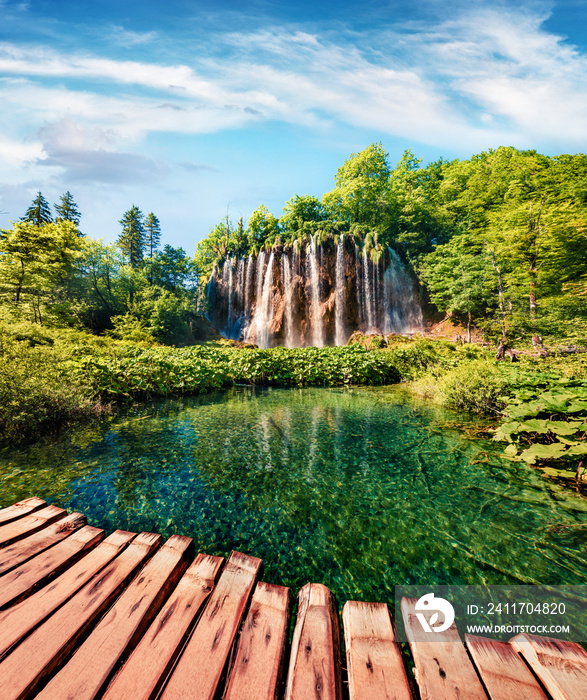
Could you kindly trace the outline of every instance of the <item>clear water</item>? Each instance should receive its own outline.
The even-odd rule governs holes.
[[[347,599],[392,601],[395,584],[448,584],[587,583],[587,499],[530,468],[499,459],[500,445],[466,438],[464,433],[446,426],[457,417],[403,395],[393,388],[346,389],[236,389],[226,393],[149,404],[131,409],[100,426],[79,431],[54,443],[0,452],[0,506],[34,495],[87,515],[90,523],[111,531],[117,528],[191,535],[199,550],[226,556],[232,548],[263,558],[265,566],[264,580],[291,586],[294,592],[309,580],[327,584],[342,602]]]

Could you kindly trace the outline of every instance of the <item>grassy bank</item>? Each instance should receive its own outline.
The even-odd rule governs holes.
[[[525,356],[516,364],[496,361],[493,353],[478,346],[426,340],[393,343],[389,348],[367,349],[359,345],[332,348],[260,349],[231,347],[227,342],[179,348],[127,343],[71,331],[41,333],[33,327],[6,331],[0,335],[0,439],[5,442],[27,441],[59,430],[64,426],[99,417],[119,403],[165,396],[202,393],[238,384],[292,386],[382,385],[406,382],[414,394],[456,410],[472,412],[496,419],[495,439],[504,441],[505,457],[541,466],[555,466],[580,477],[585,475],[587,403],[587,357],[580,355],[540,358]]]
[[[331,348],[305,348],[260,350],[255,348],[237,348],[221,342],[181,348],[118,341],[70,330],[48,330],[24,325],[20,327],[4,328],[0,335],[0,439],[4,442],[26,441],[58,430],[65,425],[101,416],[117,403],[165,396],[203,393],[237,384],[290,386],[384,385],[414,379],[427,372],[434,375],[458,364],[457,354],[446,344],[423,341],[400,343],[394,348],[369,350],[359,345]]]

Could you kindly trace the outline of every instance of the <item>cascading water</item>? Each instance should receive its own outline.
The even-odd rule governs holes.
[[[362,291],[362,275],[361,277],[362,269],[360,263],[360,255],[358,246],[355,242],[354,248],[355,254],[356,287],[357,309],[357,318],[358,326],[361,328],[365,321],[364,305]]]
[[[397,333],[418,330],[423,327],[423,321],[422,310],[415,296],[412,281],[406,272],[397,253],[392,248],[388,248],[390,259],[390,263],[384,275],[385,287],[384,333],[393,332]]]
[[[321,348],[324,344],[322,322],[322,317],[320,309],[320,285],[317,258],[317,249],[315,236],[312,236],[309,248],[309,257],[311,276],[311,321],[312,327],[313,345]]]
[[[246,314],[251,307],[251,296],[252,276],[254,265],[253,256],[249,255],[247,259],[246,279],[245,283],[244,300],[244,310]]]
[[[344,235],[341,234],[338,241],[336,257],[335,278],[335,345],[342,345],[346,343],[345,322],[345,309],[346,305],[345,292],[344,248]]]
[[[269,258],[262,287],[260,302],[257,302],[257,312],[255,316],[256,326],[256,337],[258,348],[266,348],[270,347],[269,341],[270,339],[270,328],[273,317],[274,306],[271,302],[270,295],[273,279],[273,274],[274,252],[272,251]]]
[[[223,275],[223,281],[225,281],[225,277],[228,276],[228,318],[227,325],[229,329],[232,327],[233,321],[232,313],[233,291],[233,258],[226,260],[224,264]]]
[[[363,247],[363,272],[364,294],[364,303],[366,311],[366,318],[367,326],[366,331],[371,333],[374,329],[374,309],[372,287],[370,276],[370,259],[366,247]]]
[[[293,310],[292,305],[293,285],[289,257],[283,254],[281,261],[282,267],[282,275],[284,291],[284,318],[285,346],[289,348],[294,347],[294,333]]]
[[[343,345],[354,330],[370,333],[414,333],[422,330],[423,318],[412,280],[396,252],[376,245],[372,258],[365,248],[340,235],[337,242],[330,240],[320,246],[313,236],[306,245],[277,246],[270,251],[262,250],[257,256],[233,257],[225,260],[221,269],[214,267],[206,288],[208,318],[226,337],[255,343],[260,347],[283,345],[287,347],[314,345]]]

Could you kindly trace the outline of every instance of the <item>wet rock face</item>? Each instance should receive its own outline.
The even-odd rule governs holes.
[[[271,251],[263,251],[256,257],[226,259],[221,270],[214,269],[207,288],[210,321],[229,338],[255,343],[260,347],[324,345],[344,345],[355,330],[371,333],[394,333],[415,332],[422,329],[422,314],[411,279],[395,252],[388,248],[376,263],[349,236],[338,242],[330,240],[320,246],[313,240],[301,245],[277,246]]]

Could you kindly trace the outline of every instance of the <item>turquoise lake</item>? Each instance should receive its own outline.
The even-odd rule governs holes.
[[[318,389],[261,389],[237,387],[227,392],[151,403],[129,408],[100,425],[75,431],[53,442],[0,452],[0,506],[35,494],[65,508],[85,513],[90,524],[105,528],[185,534],[194,538],[197,550],[226,556],[232,548],[264,559],[264,580],[291,586],[294,593],[309,580],[327,584],[341,601],[348,599],[392,601],[395,584],[570,584],[587,583],[587,498],[527,467],[500,459],[502,445],[469,437],[453,423],[464,418],[415,400],[394,388]]]

